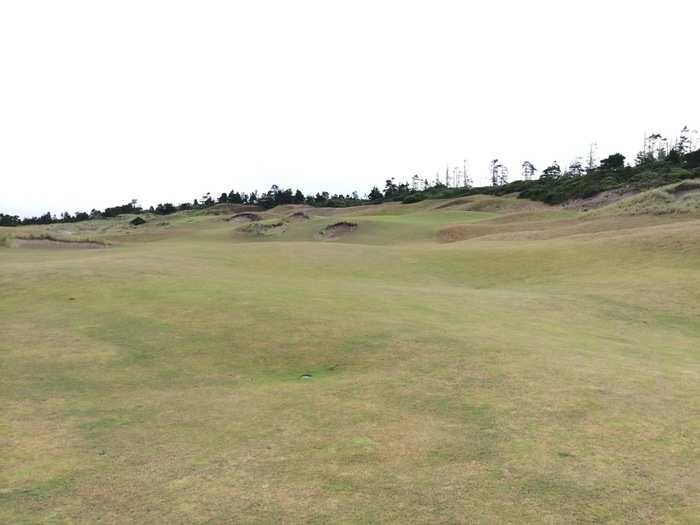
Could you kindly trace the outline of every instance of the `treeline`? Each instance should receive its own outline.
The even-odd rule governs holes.
[[[19,216],[0,213],[0,226],[7,226],[11,227],[23,225],[51,224],[58,222],[77,222],[87,220],[91,218],[90,214],[83,212],[77,212],[73,215],[67,212],[65,212],[59,216],[53,215],[49,212],[45,214],[37,217],[21,218]]]
[[[346,207],[361,204],[365,201],[355,192],[346,195],[340,194],[331,194],[325,191],[314,194],[304,195],[300,190],[282,189],[274,184],[268,191],[259,193],[256,191],[249,193],[234,191],[223,193],[216,198],[207,193],[200,198],[196,198],[191,202],[175,204],[169,202],[161,203],[146,209],[138,205],[137,201],[133,200],[129,203],[108,208],[101,210],[93,209],[89,212],[80,211],[73,214],[66,212],[56,215],[49,212],[40,216],[23,218],[16,215],[0,214],[0,226],[43,225],[57,223],[73,223],[93,219],[110,218],[126,214],[137,214],[146,212],[158,215],[168,215],[179,211],[198,210],[206,209],[219,204],[233,204],[257,206],[266,209],[285,204],[302,204],[319,207]]]
[[[626,165],[624,156],[618,153],[611,155],[592,168],[582,168],[576,162],[563,171],[556,162],[545,169],[538,180],[520,180],[480,187],[448,187],[443,184],[434,184],[422,190],[415,190],[405,185],[396,185],[391,181],[387,181],[383,192],[373,188],[371,202],[399,201],[405,203],[418,202],[425,199],[442,199],[481,194],[498,196],[517,193],[519,197],[543,202],[549,204],[560,204],[570,200],[588,198],[604,191],[625,188],[631,191],[648,189],[675,183],[687,179],[700,178],[700,149],[681,155],[671,153],[660,158],[646,156],[642,158],[638,157],[634,166]]]
[[[673,183],[686,178],[700,177],[700,155],[698,131],[684,126],[676,139],[667,138],[658,133],[645,136],[643,146],[634,159],[634,167],[625,163],[626,157],[620,153],[610,155],[597,163],[594,158],[592,145],[586,164],[581,157],[574,160],[563,170],[556,161],[541,171],[538,181],[533,178],[538,169],[528,160],[523,161],[521,179],[513,182],[508,182],[508,169],[495,158],[490,165],[491,185],[474,188],[466,172],[466,164],[461,174],[462,186],[458,184],[460,177],[459,168],[450,176],[449,169],[445,174],[443,184],[438,173],[433,184],[415,174],[410,183],[395,184],[393,180],[386,180],[384,191],[374,188],[369,196],[370,202],[397,201],[409,203],[429,198],[436,199],[478,194],[489,194],[500,195],[517,192],[519,196],[556,205],[572,199],[590,197],[600,192],[623,187],[640,190]]]
[[[21,218],[16,215],[11,215],[0,213],[0,226],[8,226],[12,227],[26,225],[43,225],[55,223],[73,223],[98,218],[102,218],[115,217],[121,214],[132,213],[139,213],[144,210],[137,205],[135,200],[128,204],[107,208],[103,211],[94,209],[90,212],[79,211],[74,214],[68,212],[64,212],[59,215],[52,214],[48,212],[40,216]]]
[[[612,167],[602,165],[577,177],[564,174],[557,178],[532,181],[528,184],[521,184],[521,188],[517,189],[518,183],[512,183],[509,188],[502,188],[502,191],[519,191],[520,197],[544,202],[550,204],[560,204],[573,199],[588,198],[605,191],[623,188],[633,191],[640,191],[679,182],[685,179],[700,178],[700,149],[677,160],[672,156],[663,160],[647,160],[643,162],[637,162],[635,167],[619,163]]]
[[[542,171],[539,179],[508,182],[497,159],[492,162],[492,186],[471,187],[471,181],[464,175],[462,187],[450,187],[437,177],[433,183],[414,175],[410,184],[387,179],[382,190],[375,186],[362,198],[355,192],[346,195],[323,192],[305,195],[298,189],[284,189],[274,184],[267,192],[240,192],[232,190],[215,198],[209,192],[191,202],[176,204],[166,202],[144,209],[134,199],[129,203],[100,210],[82,211],[74,213],[64,212],[58,216],[47,213],[37,217],[20,218],[19,216],[0,213],[0,226],[42,225],[56,223],[70,223],[147,212],[159,215],[168,215],[179,211],[198,210],[224,204],[252,205],[267,209],[280,205],[301,204],[318,207],[345,207],[394,201],[412,203],[427,199],[440,199],[479,194],[503,195],[516,192],[520,197],[557,205],[572,199],[591,197],[601,192],[623,187],[640,190],[670,184],[688,178],[700,178],[700,149],[690,152],[691,141],[683,134],[672,146],[658,133],[645,138],[644,149],[635,157],[635,166],[625,165],[625,156],[619,153],[608,156],[595,166],[592,161],[585,167],[578,161],[573,162],[563,171],[556,161]],[[538,170],[526,160],[522,167],[532,173]],[[449,177],[447,173],[445,179],[449,184]]]

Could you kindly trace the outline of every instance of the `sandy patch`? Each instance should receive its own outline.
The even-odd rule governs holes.
[[[17,248],[42,249],[93,249],[106,248],[106,245],[102,243],[91,241],[73,241],[53,239],[26,239],[16,238],[10,242],[10,246]]]
[[[255,222],[263,220],[258,214],[250,212],[242,212],[244,213],[239,213],[232,216],[228,219],[231,222],[240,223]]]
[[[573,209],[585,211],[589,209],[595,209],[610,205],[628,197],[638,194],[638,191],[631,191],[628,189],[617,189],[613,190],[610,190],[599,193],[592,197],[580,199],[573,199],[562,204],[563,208]]]
[[[355,223],[344,221],[339,222],[327,226],[318,232],[318,238],[326,240],[333,240],[344,236],[351,233],[356,230],[358,225]]]
[[[239,230],[250,234],[259,235],[266,235],[281,234],[285,232],[287,227],[283,221],[277,221],[273,222],[252,222],[243,227]]]

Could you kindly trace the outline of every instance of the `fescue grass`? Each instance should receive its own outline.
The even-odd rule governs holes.
[[[44,240],[59,243],[90,243],[94,244],[107,245],[107,243],[104,239],[96,238],[82,237],[78,238],[65,236],[59,236],[49,233],[21,233],[13,237],[19,240],[40,241]]]
[[[700,180],[687,180],[679,183],[647,191],[622,200],[597,212],[598,214],[637,215],[696,214],[700,213]]]
[[[0,253],[0,357],[3,375],[0,384],[0,523],[694,523],[700,513],[700,224],[696,217],[597,217],[569,211],[512,215],[434,209],[434,201],[410,205],[384,205],[285,224],[285,233],[271,237],[251,236],[218,217],[170,215],[168,228],[149,225],[128,235],[121,221],[100,221],[101,236],[121,243],[112,249],[88,251],[4,250]],[[356,229],[332,243],[315,240],[319,229],[342,220],[358,224]],[[461,242],[438,243],[439,231],[456,228],[464,234]],[[269,223],[278,217],[274,209],[263,214]]]

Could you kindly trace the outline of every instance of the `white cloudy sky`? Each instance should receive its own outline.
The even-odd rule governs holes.
[[[305,191],[365,192],[388,177],[406,179],[416,172],[427,178],[467,157],[476,183],[486,183],[488,160],[497,156],[517,175],[521,161],[529,158],[540,168],[557,158],[562,164],[586,152],[590,141],[597,140],[601,157],[619,150],[630,157],[639,149],[645,130],[674,135],[684,124],[700,127],[698,0],[442,1],[188,1],[5,0],[0,3],[0,211],[24,214],[103,207],[136,198],[146,205],[164,201],[181,202],[211,191],[267,189],[271,184],[300,187]]]

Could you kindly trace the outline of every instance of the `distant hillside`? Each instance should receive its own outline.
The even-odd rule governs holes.
[[[169,202],[160,203],[147,209],[138,205],[136,201],[103,209],[71,213],[65,212],[58,216],[48,212],[38,217],[29,217],[22,219],[18,216],[0,213],[0,227],[14,227],[24,225],[40,225],[81,222],[93,219],[148,213],[165,216],[184,211],[194,211],[199,214],[227,214],[245,210],[264,210],[280,206],[303,205],[318,209],[370,207],[385,202],[415,203],[428,199],[450,199],[476,195],[499,196],[508,195],[552,205],[562,204],[585,210],[609,205],[630,195],[700,177],[700,150],[682,154],[673,150],[661,160],[653,156],[638,156],[636,167],[624,166],[625,157],[618,153],[601,160],[601,167],[587,171],[578,163],[570,165],[567,171],[562,172],[559,165],[555,163],[542,171],[542,176],[537,180],[520,180],[503,184],[504,177],[495,177],[496,185],[480,187],[448,187],[438,179],[433,184],[414,176],[412,185],[407,182],[396,183],[394,178],[386,180],[384,191],[375,186],[364,198],[356,192],[346,195],[324,192],[305,195],[299,190],[284,189],[274,184],[267,192],[245,194],[232,190],[228,193],[223,193],[216,199],[208,192],[199,199],[175,205]],[[475,211],[503,205],[504,203],[474,202]],[[528,162],[532,172],[537,171]],[[493,164],[495,169],[503,166]],[[514,208],[510,202],[507,207]]]
[[[599,215],[640,215],[695,214],[700,213],[700,180],[686,180],[682,182],[650,190],[622,199],[615,203],[595,211]]]
[[[603,170],[599,169],[577,176],[564,174],[557,178],[543,179],[528,181],[516,181],[502,185],[472,188],[456,188],[436,187],[403,195],[399,200],[406,203],[417,202],[424,199],[440,199],[482,194],[499,196],[516,193],[519,197],[550,204],[561,204],[577,199],[588,199],[604,192],[616,190],[621,194],[628,193],[636,193],[646,190],[678,183],[688,179],[700,178],[700,166],[691,165],[681,166],[668,163],[660,163],[655,165]]]

